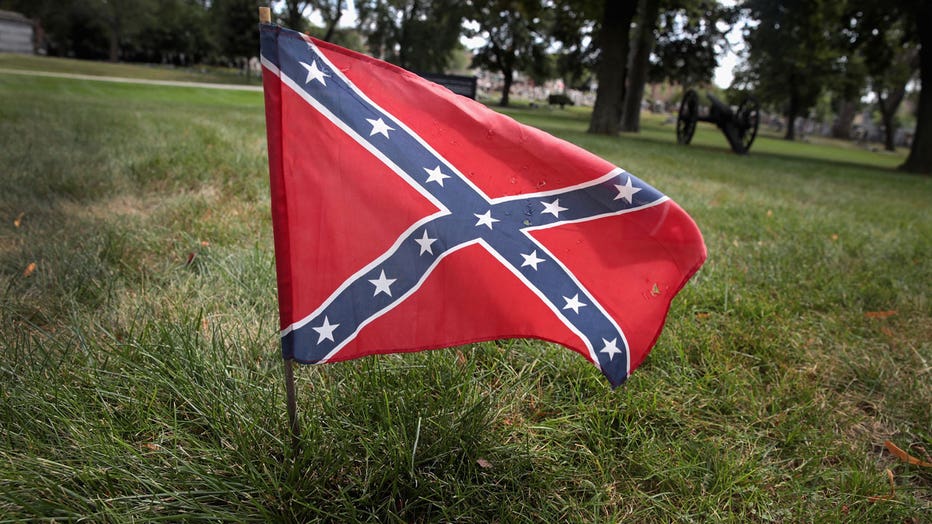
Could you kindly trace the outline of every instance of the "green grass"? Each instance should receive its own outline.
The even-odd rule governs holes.
[[[149,80],[198,82],[233,84],[249,84],[260,85],[258,77],[246,77],[240,70],[211,66],[179,67],[154,64],[145,65],[91,61],[31,55],[0,53],[0,69],[7,69],[72,74],[148,79]]]
[[[584,111],[510,110],[510,114],[594,151],[652,183],[690,211],[705,235],[710,259],[675,301],[666,329],[648,360],[621,389],[612,392],[596,369],[570,351],[534,341],[506,341],[297,369],[303,452],[291,458],[276,332],[277,320],[261,94],[0,75],[0,438],[0,521],[40,520],[143,521],[530,521],[922,522],[932,512],[932,470],[901,463],[882,448],[887,438],[921,458],[932,450],[932,303],[932,179],[896,173],[897,157],[823,143],[791,144],[763,136],[746,157],[733,155],[716,129],[700,127],[693,147],[675,146],[672,127],[648,118],[643,135],[613,138],[588,136]],[[871,500],[891,491],[885,469],[893,471],[897,491],[891,500]],[[894,310],[886,319],[865,314]]]

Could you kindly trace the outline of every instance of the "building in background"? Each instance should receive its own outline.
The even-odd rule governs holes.
[[[32,21],[24,16],[16,12],[0,10],[0,52],[5,53],[14,53],[33,54],[35,49],[34,44],[34,25]]]

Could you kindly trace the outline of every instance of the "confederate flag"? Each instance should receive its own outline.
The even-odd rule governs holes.
[[[643,361],[660,332],[672,298],[704,261],[707,252],[695,223],[673,201],[643,181],[576,146],[526,126],[393,65],[270,24],[261,25],[261,42],[283,358],[306,363],[336,362],[379,353],[410,352],[502,338],[536,338],[556,342],[576,351],[595,364],[616,387]]]

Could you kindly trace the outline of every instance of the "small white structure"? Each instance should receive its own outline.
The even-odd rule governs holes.
[[[0,52],[5,53],[13,53],[34,54],[34,26],[32,21],[21,14],[15,12],[0,10]]]

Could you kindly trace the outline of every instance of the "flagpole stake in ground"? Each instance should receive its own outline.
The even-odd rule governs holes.
[[[300,424],[297,416],[296,393],[293,366],[293,359],[284,359],[284,370],[286,394],[286,400],[292,443],[292,456],[296,458],[300,450]],[[260,24],[271,24],[271,12],[269,7],[260,7],[258,8]]]
[[[296,458],[300,450],[300,435],[301,433],[299,420],[297,415],[296,394],[293,365],[293,359],[284,359],[284,366],[286,393],[286,399],[292,442],[292,456]]]

